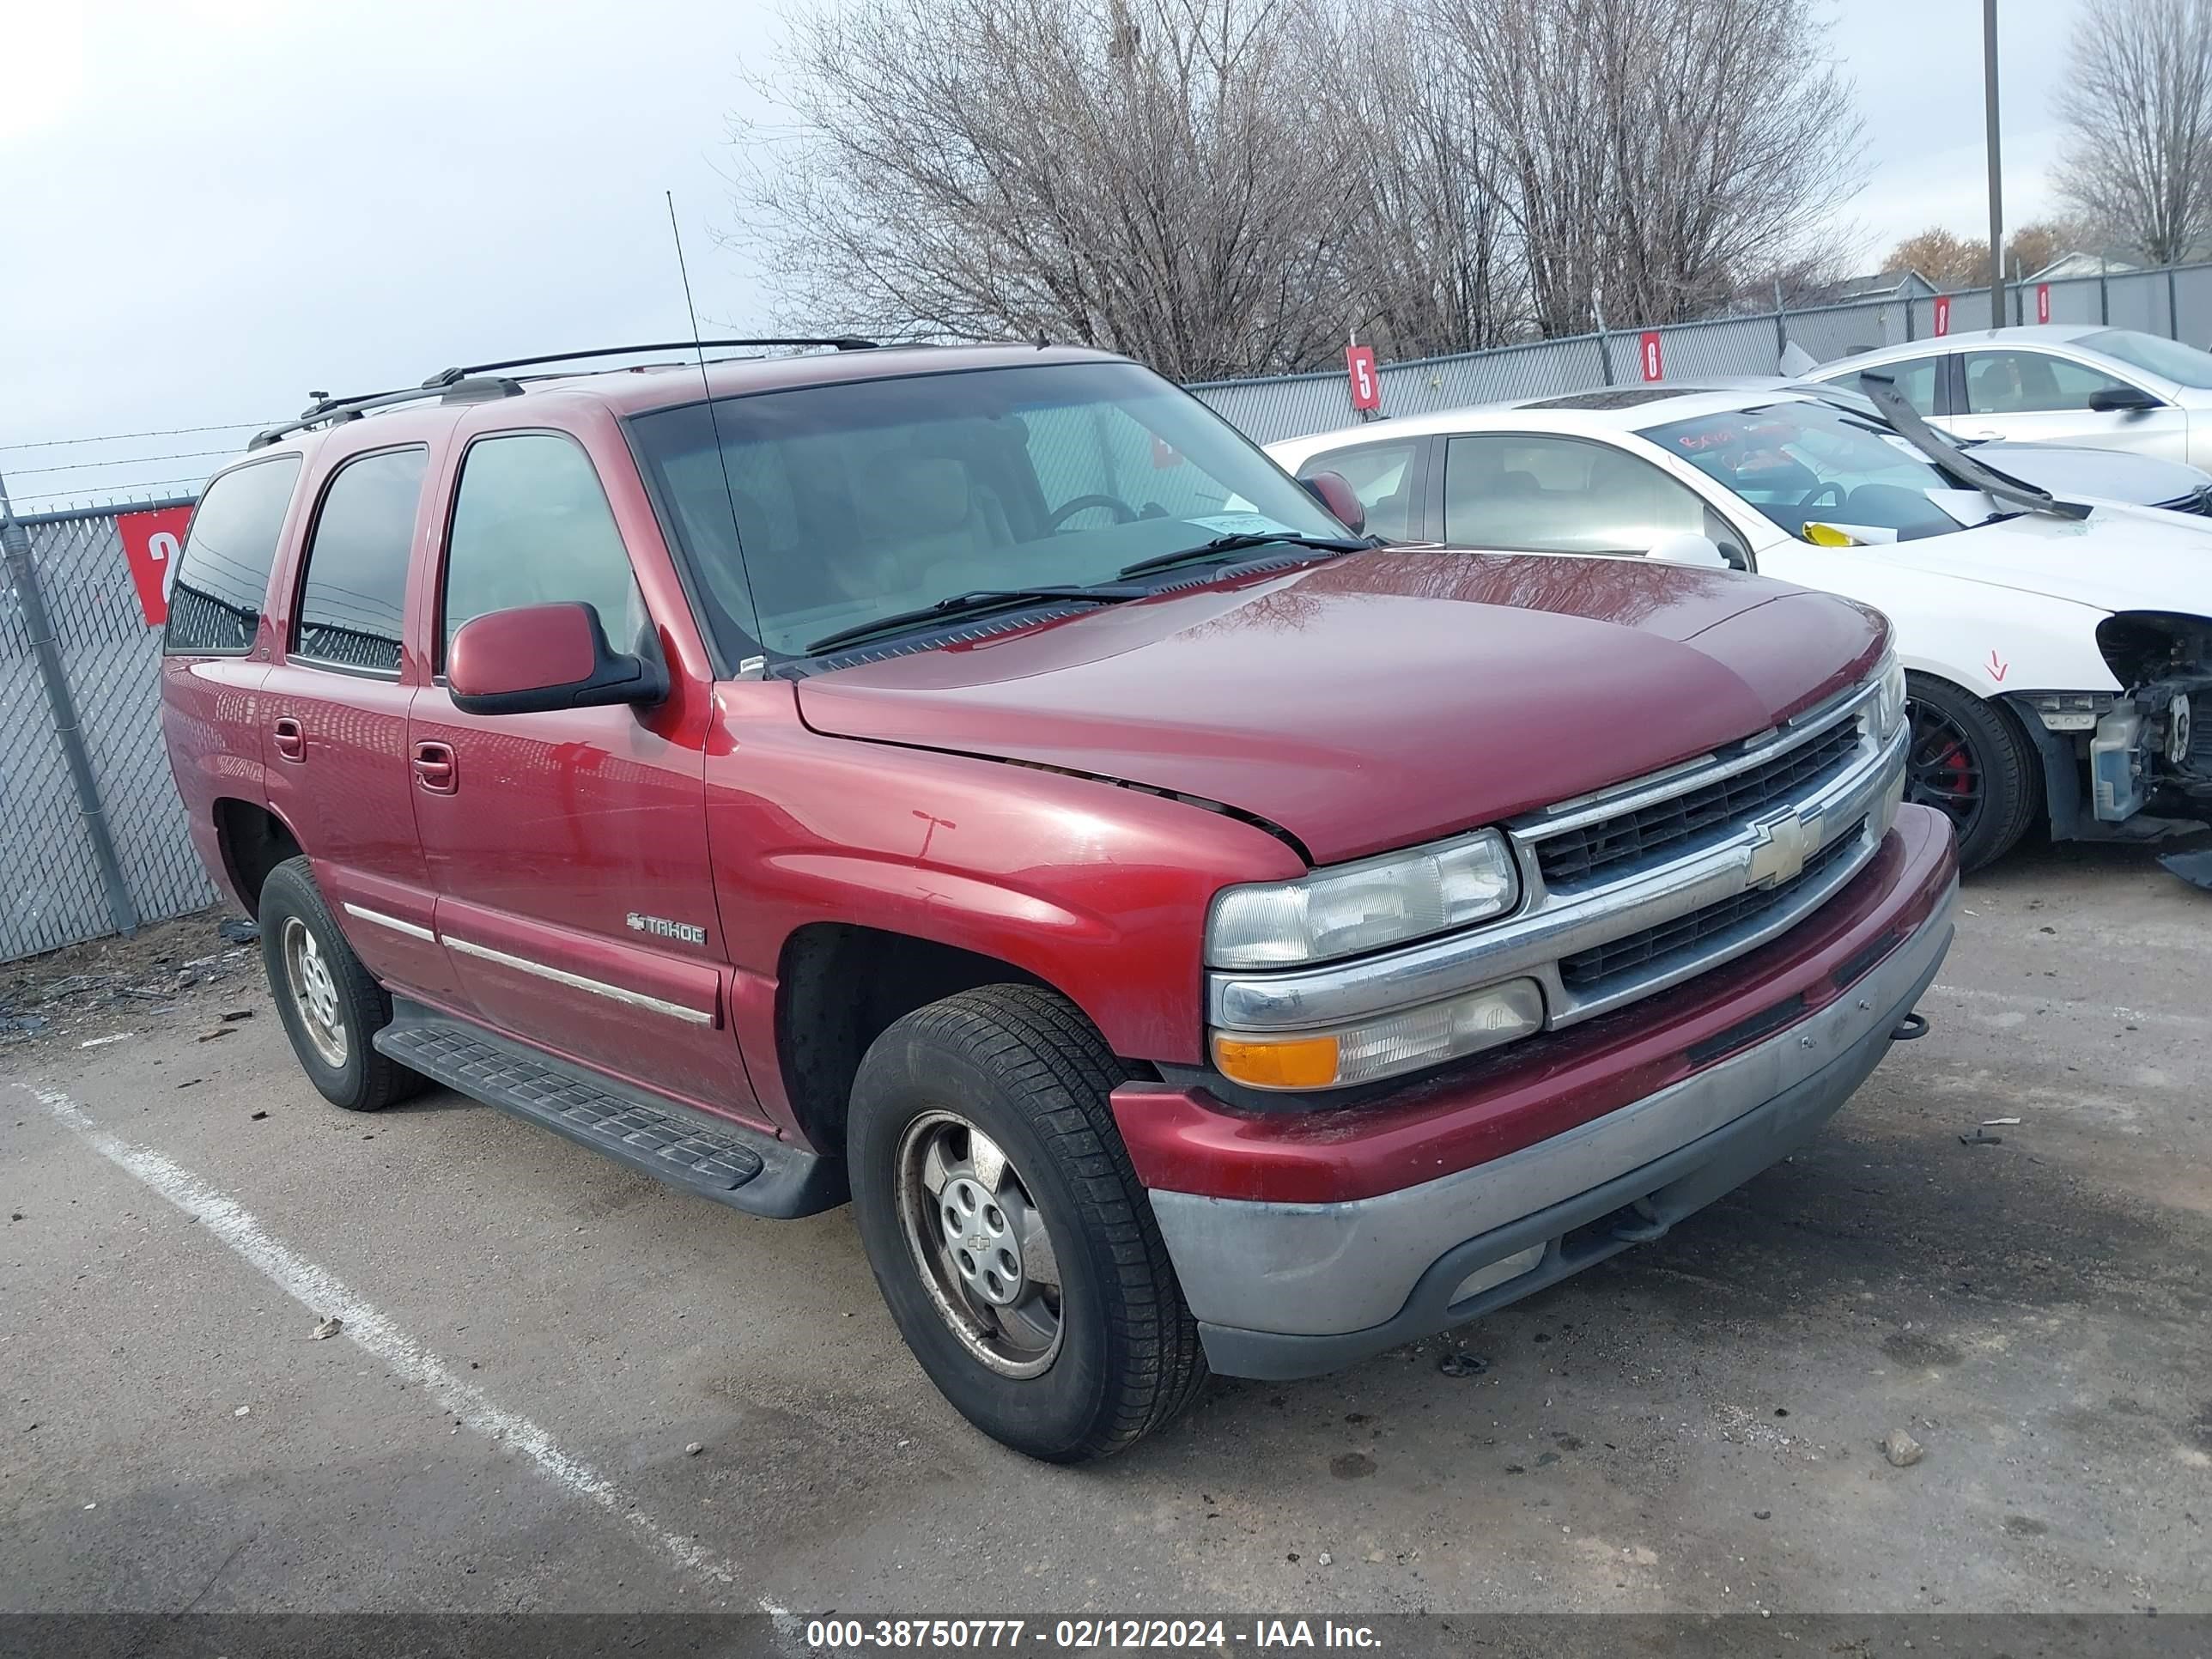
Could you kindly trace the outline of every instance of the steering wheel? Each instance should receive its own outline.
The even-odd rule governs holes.
[[[1795,506],[1800,513],[1808,510],[1818,504],[1822,497],[1833,495],[1832,505],[1840,509],[1846,504],[1846,492],[1839,481],[1832,481],[1807,493]]]
[[[1103,508],[1112,514],[1115,524],[1133,522],[1139,516],[1135,509],[1118,497],[1103,494],[1087,494],[1073,498],[1052,512],[1048,519],[1048,527],[1056,532],[1061,528],[1066,520],[1084,510]]]

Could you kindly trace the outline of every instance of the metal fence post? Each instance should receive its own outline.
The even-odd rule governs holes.
[[[32,553],[27,531],[16,521],[3,480],[0,478],[0,545],[50,705],[55,733],[69,770],[84,826],[101,878],[110,917],[118,933],[131,934],[140,920],[119,864]]]
[[[2169,337],[2178,341],[2181,336],[2179,326],[2177,280],[2175,268],[2170,264],[2166,270],[2166,283],[2168,303]]]
[[[1607,327],[1601,309],[1594,293],[1592,297],[1596,342],[1603,384],[1608,387],[1614,384],[1610,362],[1609,343]]]
[[[1777,373],[1783,374],[1782,362],[1787,352],[1788,345],[1785,306],[1782,286],[1778,276],[1774,283]]]
[[[2108,274],[2106,257],[2100,252],[2098,277],[2100,326],[2110,326]]]

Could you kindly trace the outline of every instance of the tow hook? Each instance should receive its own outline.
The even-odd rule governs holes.
[[[1892,1042],[1903,1042],[1916,1041],[1926,1035],[1929,1028],[1929,1023],[1925,1017],[1916,1012],[1908,1014],[1893,1030],[1890,1035]]]
[[[1647,1199],[1642,1199],[1618,1212],[1612,1230],[1614,1237],[1624,1242],[1641,1243],[1654,1242],[1666,1235],[1671,1230],[1672,1221],[1659,1217]]]

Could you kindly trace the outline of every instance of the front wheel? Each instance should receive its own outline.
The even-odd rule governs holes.
[[[873,1274],[908,1346],[946,1399],[986,1434],[1040,1460],[1070,1463],[1114,1454],[1170,1419],[1194,1398],[1206,1376],[1197,1338],[1150,1206],[1113,1122],[1107,1096],[1124,1074],[1098,1032],[1064,999],[1037,988],[1000,984],[949,997],[896,1020],[867,1051],[854,1085],[848,1142],[854,1205]]]
[[[2040,768],[2027,739],[2008,711],[1939,679],[1908,675],[1911,736],[1905,799],[1943,811],[1954,822],[1961,871],[1978,869],[2002,855],[2021,838],[2044,805]]]

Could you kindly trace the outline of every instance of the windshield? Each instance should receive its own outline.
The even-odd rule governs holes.
[[[1725,411],[1643,429],[1643,436],[1690,463],[1747,501],[1778,526],[1802,538],[1808,522],[1882,533],[1878,539],[1906,539],[1956,532],[1960,521],[1936,506],[1928,492],[1956,492],[1958,485],[1903,437],[1881,422],[1826,403],[1786,402],[1747,410]]]
[[[1112,582],[1125,566],[1241,532],[1343,538],[1345,529],[1252,444],[1198,400],[1133,363],[1040,364],[861,380],[717,400],[652,412],[630,422],[641,457],[672,521],[728,654],[805,654],[808,641],[977,590]]]
[[[2212,388],[2212,354],[2185,343],[2130,330],[2112,329],[2082,337],[2078,344],[2176,383],[2193,387]]]

